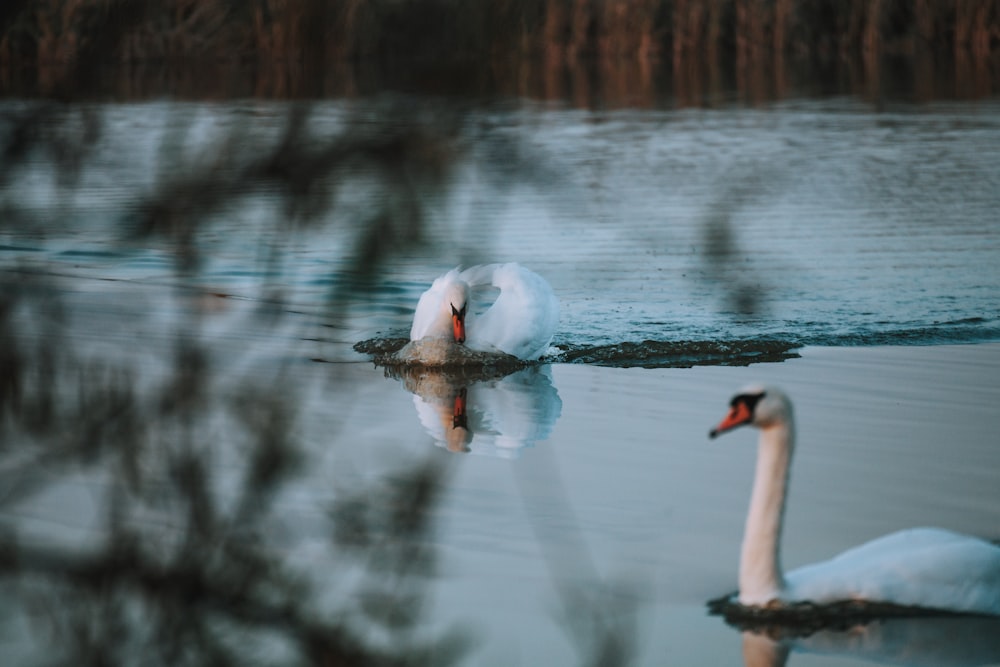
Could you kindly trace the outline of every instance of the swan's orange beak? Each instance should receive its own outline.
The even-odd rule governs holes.
[[[738,401],[733,404],[725,418],[713,429],[709,432],[709,437],[713,439],[719,435],[742,425],[750,423],[753,419],[753,415],[750,408],[745,401]]]
[[[465,322],[466,307],[464,305],[460,311],[452,305],[453,332],[454,340],[458,343],[464,343],[466,339]]]

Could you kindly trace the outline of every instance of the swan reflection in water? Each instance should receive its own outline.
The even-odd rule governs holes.
[[[780,667],[785,666],[791,653],[802,653],[842,657],[852,665],[858,660],[877,664],[900,665],[911,667],[968,667],[1000,664],[1000,619],[991,617],[965,616],[946,616],[942,617],[900,618],[876,620],[842,629],[821,630],[805,636],[794,636],[795,632],[773,626],[744,629],[742,633],[742,648],[745,667]]]
[[[400,379],[413,395],[413,402],[422,425],[437,445],[453,452],[468,452],[506,458],[517,458],[522,450],[548,438],[555,423],[561,414],[562,402],[553,383],[550,365],[532,365],[508,374],[495,368],[448,367],[444,368],[413,366],[392,369],[390,374]]]

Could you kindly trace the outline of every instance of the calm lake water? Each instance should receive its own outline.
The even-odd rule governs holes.
[[[277,379],[296,405],[294,434],[305,455],[304,474],[281,493],[260,532],[307,582],[324,609],[352,599],[349,586],[328,583],[343,566],[330,548],[327,506],[338,496],[428,459],[447,471],[430,539],[439,559],[421,619],[426,632],[461,626],[472,637],[469,665],[573,664],[597,627],[622,627],[636,664],[846,665],[851,664],[1000,664],[1000,620],[896,621],[776,643],[731,628],[705,611],[704,601],[733,590],[755,450],[750,430],[709,444],[706,431],[720,419],[733,392],[752,380],[780,384],[795,400],[801,435],[786,517],[784,563],[792,568],[897,529],[926,524],[1000,539],[1000,450],[995,420],[1000,394],[1000,196],[1000,101],[870,104],[851,97],[798,97],[754,107],[588,111],[516,100],[470,106],[457,100],[392,97],[305,104],[306,138],[394,135],[402,117],[440,139],[444,157],[401,163],[396,171],[348,161],[317,187],[333,209],[307,226],[281,224],[293,216],[279,192],[255,188],[237,205],[223,206],[193,238],[202,262],[189,273],[178,271],[176,243],[131,235],[135,201],[200,164],[215,164],[208,174],[239,175],[248,160],[275,147],[286,127],[291,104],[250,100],[87,105],[62,109],[48,120],[52,133],[81,133],[93,122],[102,128],[79,171],[61,178],[53,166],[65,157],[39,150],[0,181],[0,203],[12,222],[0,228],[0,266],[8,289],[41,275],[41,307],[24,297],[9,315],[21,342],[55,339],[85,360],[127,368],[140,392],[169,378],[178,340],[204,344],[219,396],[239,395],[241,385]],[[413,306],[432,279],[455,265],[516,260],[549,279],[562,305],[550,362],[502,379],[387,378],[353,344],[407,335]],[[87,550],[107,537],[100,524],[115,483],[106,471],[44,469],[51,483],[0,509],[0,525],[32,543]],[[357,250],[378,211],[397,211],[415,201],[422,207],[420,243],[404,245],[379,263],[373,276],[358,271]],[[219,502],[225,505],[243,469],[238,440],[221,415],[206,417]],[[0,650],[15,660],[44,647],[46,631],[5,602]],[[454,389],[468,388],[467,457],[449,452]],[[153,534],[176,523],[167,510],[129,515]],[[34,102],[0,101],[6,128]]]
[[[349,343],[375,334],[406,333],[413,304],[432,279],[457,264],[516,260],[548,278],[564,305],[556,344],[571,351],[628,342],[780,340],[795,345],[919,344],[992,340],[1000,337],[1000,220],[1000,163],[987,148],[1000,136],[1000,102],[992,99],[964,103],[890,104],[878,110],[855,98],[782,100],[761,108],[589,111],[510,103],[461,110],[441,131],[434,116],[451,108],[439,100],[316,102],[308,110],[309,137],[393,135],[401,122],[397,106],[411,104],[428,128],[440,130],[453,161],[445,188],[420,190],[422,173],[409,174],[404,182],[426,207],[422,246],[405,249],[351,305]],[[51,155],[42,154],[12,174],[3,191],[36,224],[34,235],[9,234],[0,254],[7,263],[34,263],[75,275],[135,282],[169,279],[172,266],[170,247],[136,247],[116,242],[130,231],[129,207],[158,182],[202,158],[219,156],[215,170],[237,172],[248,157],[273,148],[287,123],[286,104],[251,101],[215,104],[157,103],[111,105],[88,110],[105,131],[88,164],[68,186],[53,177]],[[299,310],[321,308],[334,288],[352,286],[356,236],[367,221],[361,212],[393,206],[393,173],[346,164],[323,192],[337,206],[315,231],[276,235],[275,221],[288,218],[275,193],[255,191],[243,207],[221,211],[197,241],[207,259],[198,279],[212,290],[258,299],[262,282],[281,289]],[[55,119],[75,128],[85,111],[69,109]],[[620,365],[631,361],[605,350],[598,359]],[[30,103],[5,103],[12,112],[30,108]],[[405,168],[431,170],[422,162]]]

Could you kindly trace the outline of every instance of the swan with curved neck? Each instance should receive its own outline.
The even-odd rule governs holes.
[[[752,386],[733,397],[728,414],[710,433],[711,438],[743,425],[754,425],[760,433],[754,482],[741,551],[739,574],[739,603],[748,606],[768,606],[802,602],[825,604],[853,600],[955,612],[1000,615],[1000,547],[981,539],[935,528],[918,528],[892,533],[851,549],[830,560],[783,573],[780,562],[780,542],[791,460],[796,439],[792,403],[784,393],[773,387]]]
[[[410,334],[411,342],[427,338],[444,339],[465,345],[471,349],[489,352],[498,351],[526,360],[535,360],[547,351],[558,322],[559,303],[547,281],[535,273],[515,263],[473,266],[463,271],[453,269],[436,279],[428,290],[423,293],[417,305]],[[491,306],[481,313],[474,312],[470,305],[475,289],[498,288],[499,294]]]

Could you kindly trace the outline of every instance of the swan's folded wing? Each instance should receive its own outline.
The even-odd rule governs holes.
[[[1000,548],[973,537],[938,529],[918,528],[893,533],[851,549],[827,561],[798,569],[787,574],[788,593],[796,599],[824,603],[853,599],[874,601],[952,611],[1000,615]]]
[[[546,279],[515,263],[475,266],[462,273],[462,278],[472,285],[490,284],[500,289],[500,293],[493,305],[475,319],[475,327],[470,326],[469,346],[490,346],[523,359],[534,359],[542,355],[548,347],[558,325],[559,303]]]
[[[520,266],[515,263],[505,264],[493,263],[473,266],[466,269],[461,272],[458,277],[467,283],[473,288],[493,285],[497,287],[502,287],[494,282],[496,271],[502,267],[509,266],[513,266],[523,270]]]

